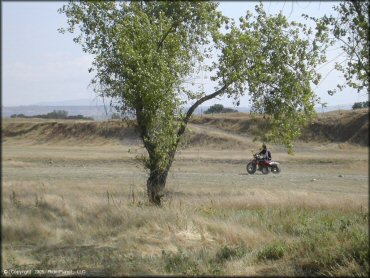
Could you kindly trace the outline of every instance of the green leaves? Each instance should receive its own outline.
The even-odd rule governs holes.
[[[325,59],[321,52],[322,46],[319,41],[311,36],[312,30],[301,24],[291,23],[281,14],[270,16],[264,11],[262,3],[256,7],[256,12],[254,16],[250,13],[246,15],[246,20],[241,20],[239,27],[233,26],[229,33],[225,34],[222,39],[222,54],[219,58],[218,71],[214,79],[219,81],[219,84],[230,84],[225,91],[228,95],[239,96],[248,91],[255,112],[264,113],[272,124],[272,128],[268,136],[271,141],[285,144],[289,152],[293,152],[293,142],[299,137],[301,127],[311,120],[314,114],[315,95],[310,86],[311,82],[318,83],[321,77],[315,70],[316,65]]]
[[[345,79],[345,84],[338,84],[337,88],[342,91],[347,86],[354,88],[359,92],[363,90],[369,91],[369,81],[368,76],[370,75],[369,56],[369,1],[344,1],[333,7],[337,15],[324,16],[320,18],[310,17],[316,24],[316,36],[329,45],[333,45],[337,42],[344,53],[345,59],[336,63],[335,68],[342,73]],[[335,93],[336,89],[327,92],[331,95]]]

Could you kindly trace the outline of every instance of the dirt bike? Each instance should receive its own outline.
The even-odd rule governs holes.
[[[263,174],[267,174],[271,171],[272,173],[276,174],[280,173],[281,170],[279,166],[279,162],[273,161],[264,160],[262,157],[257,154],[253,154],[254,159],[249,162],[246,167],[247,171],[249,174],[253,174],[258,170],[262,172]]]

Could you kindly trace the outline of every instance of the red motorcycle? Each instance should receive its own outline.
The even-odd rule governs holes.
[[[254,159],[248,163],[246,167],[247,171],[249,174],[253,174],[258,170],[262,172],[263,174],[267,174],[271,171],[272,173],[276,174],[280,173],[281,170],[279,166],[279,163],[275,161],[271,161],[265,160],[257,154],[253,154]]]

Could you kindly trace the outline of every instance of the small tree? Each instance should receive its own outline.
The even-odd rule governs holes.
[[[221,104],[217,104],[213,105],[203,113],[207,114],[218,113],[222,113],[223,109],[224,111],[224,106]]]
[[[196,108],[206,101],[225,94],[238,100],[240,96],[248,92],[255,104],[255,109],[266,113],[275,126],[271,131],[271,138],[285,144],[291,152],[294,140],[299,136],[300,129],[314,113],[315,96],[310,87],[310,81],[318,82],[319,78],[313,68],[321,61],[317,38],[311,42],[307,37],[306,27],[297,23],[290,24],[283,15],[269,16],[264,12],[262,4],[256,7],[256,15],[253,21],[252,14],[240,19],[241,23],[240,28],[232,23],[217,10],[218,3],[205,1],[137,1],[125,2],[99,1],[89,2],[82,1],[65,4],[60,11],[68,16],[69,32],[75,32],[75,27],[81,31],[74,41],[81,44],[84,51],[95,56],[92,68],[88,71],[95,71],[95,77],[92,82],[97,93],[114,99],[121,112],[132,112],[136,115],[137,127],[148,156],[143,159],[144,166],[149,172],[147,183],[148,198],[152,203],[160,204],[168,173],[174,159],[175,154],[188,122]],[[211,58],[214,53],[219,54],[212,66],[203,67],[216,74],[211,78],[217,84],[213,92],[206,93],[202,88],[190,90],[183,85],[185,80],[198,72],[205,58]],[[184,113],[178,113],[185,102],[192,102],[190,108]],[[227,34],[221,34],[221,28],[226,25],[229,30]]]
[[[215,104],[210,107],[204,112],[205,114],[222,113],[229,113],[236,112],[238,111],[230,108],[226,108],[221,104]]]
[[[363,106],[361,102],[357,102],[353,104],[352,108],[353,110],[362,108]]]
[[[68,112],[64,110],[53,110],[53,112],[48,113],[43,117],[50,119],[66,119],[68,116]]]
[[[27,118],[27,116],[23,114],[13,114],[9,117],[14,118]]]

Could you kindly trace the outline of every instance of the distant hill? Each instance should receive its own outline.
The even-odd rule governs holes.
[[[135,144],[140,141],[138,135],[133,126],[123,121],[86,121],[64,120],[26,119],[5,119],[2,124],[2,130],[3,140],[13,139],[22,140],[29,140],[40,143],[53,142],[63,142],[67,140],[71,142],[104,142],[109,143],[121,141],[128,141]],[[195,116],[191,121],[185,138],[190,145],[213,145],[218,148],[246,145],[254,138],[262,138],[264,131],[267,127],[266,122],[261,116],[254,116],[248,113],[231,113],[222,114]],[[317,118],[313,123],[303,130],[300,140],[304,142],[323,142],[348,143],[369,146],[369,109],[364,109],[349,111],[337,111],[319,114]]]
[[[9,118],[13,114],[23,114],[27,116],[31,116],[48,113],[54,110],[64,110],[68,112],[68,115],[81,115],[94,118],[96,120],[105,120],[110,118],[113,112],[117,112],[107,104],[105,105],[38,105],[20,106],[16,106],[2,107],[2,118]],[[201,106],[196,109],[194,113],[196,115],[204,114],[204,113],[210,106]],[[250,111],[250,108],[246,107],[240,107],[236,108],[239,112],[246,112]],[[69,101],[64,102],[68,103]]]
[[[57,102],[40,102],[39,104],[23,106],[8,106],[2,107],[2,118],[9,118],[13,114],[23,114],[27,116],[31,116],[48,113],[54,110],[63,110],[67,111],[69,115],[81,115],[94,118],[96,120],[104,120],[109,119],[114,112],[115,112],[113,108],[109,107],[109,102],[106,102],[105,108],[101,99],[94,101],[87,99],[82,99],[78,100],[69,100]],[[323,112],[328,112],[338,110],[352,110],[352,104],[347,104],[345,105],[339,105],[329,106],[324,108],[320,107],[316,107],[316,111],[320,113]],[[194,113],[196,115],[201,115],[208,110],[210,106],[199,106]],[[243,113],[250,112],[251,108],[249,107],[225,107],[227,108],[231,108]]]
[[[112,113],[109,111],[109,107],[107,107],[108,117],[105,112],[104,106],[41,106],[33,105],[31,106],[24,106],[6,107],[2,107],[2,118],[9,118],[13,114],[23,114],[27,116],[33,116],[42,114],[46,114],[55,110],[64,110],[68,112],[68,115],[81,115],[94,118],[96,120],[101,120],[108,119]]]

